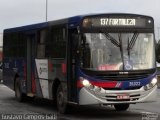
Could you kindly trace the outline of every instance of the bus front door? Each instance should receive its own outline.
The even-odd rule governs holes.
[[[76,30],[69,30],[68,42],[67,53],[67,80],[68,92],[68,96],[69,100],[73,102],[77,102],[77,89],[76,84],[77,86],[76,77],[77,72],[76,69],[76,52],[75,54],[76,50],[75,52],[76,47],[74,43],[76,43],[73,41],[77,41],[78,37],[77,32],[76,34]]]

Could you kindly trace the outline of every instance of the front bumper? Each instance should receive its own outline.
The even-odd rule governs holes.
[[[126,103],[131,104],[145,102],[152,102],[156,100],[157,92],[157,85],[155,85],[152,89],[148,90],[145,91],[143,87],[139,88],[141,89],[131,90],[107,90],[101,89],[101,91],[100,92],[96,92],[90,89],[85,87],[81,88],[80,92],[79,93],[79,105],[85,105],[102,104],[109,104],[107,105],[114,104],[121,104]],[[129,99],[125,99],[121,100],[117,99],[117,95],[121,95],[119,94],[126,94],[130,97]]]

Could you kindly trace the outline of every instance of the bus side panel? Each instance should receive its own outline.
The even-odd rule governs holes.
[[[14,90],[14,81],[16,76],[18,77],[21,82],[21,85],[23,86],[21,86],[23,94],[24,93],[26,93],[26,73],[25,69],[26,63],[25,65],[25,60],[21,58],[17,59],[11,58],[4,58],[3,61],[4,66],[3,67],[3,76],[4,84],[13,90]]]
[[[36,66],[37,75],[36,78],[36,91],[38,92],[36,92],[39,97],[45,98],[49,99],[48,84],[48,60],[46,59],[37,59],[35,60]]]
[[[50,81],[48,82],[50,82],[49,87],[49,92],[50,96],[54,97],[52,96],[53,94],[52,87],[56,80],[59,80],[61,83],[63,87],[65,92],[66,92],[66,96],[67,94],[67,82],[66,67],[66,61],[64,59],[60,60],[51,60],[51,58],[48,62],[48,70],[49,76],[48,76]],[[54,86],[57,87],[59,86]]]
[[[37,59],[35,60],[36,64],[36,68],[35,68],[36,73],[35,77],[36,87],[36,94],[39,98],[40,97],[48,99],[53,99],[53,88],[52,88],[55,81],[55,80],[59,80],[62,84],[66,84],[66,79],[65,75],[66,77],[65,70],[65,64],[64,60],[55,60],[41,59]]]
[[[33,88],[34,90],[33,94],[34,92],[35,96],[42,98],[43,98],[42,91],[39,80],[38,73],[37,65],[36,60],[33,60],[34,65],[33,68],[34,72],[33,70],[34,73],[33,74],[32,86],[32,90],[33,92]],[[33,86],[33,84],[34,84],[34,85]]]

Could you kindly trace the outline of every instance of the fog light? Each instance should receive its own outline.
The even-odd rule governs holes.
[[[148,90],[147,84],[145,87],[144,85],[144,89],[145,91]]]
[[[95,86],[91,84],[89,87],[92,91],[95,87]]]
[[[152,88],[154,86],[151,82],[149,85],[149,88]]]
[[[101,90],[101,88],[97,86],[96,85],[94,91],[96,92],[100,92]]]

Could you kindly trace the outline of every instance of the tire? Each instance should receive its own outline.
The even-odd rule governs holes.
[[[67,97],[66,96],[63,89],[61,83],[58,87],[56,96],[56,100],[57,108],[59,113],[65,114],[69,112],[68,109]]]
[[[20,80],[19,82],[18,77],[15,82],[15,96],[18,102],[24,102],[26,98],[26,95],[22,93],[22,92],[20,84]]]
[[[125,111],[129,108],[129,104],[115,104],[114,106],[117,112],[118,111]]]

